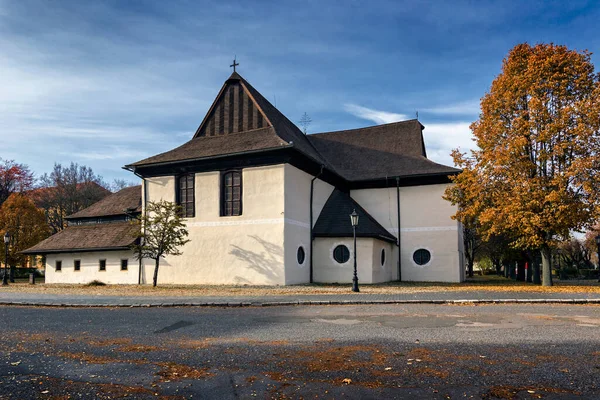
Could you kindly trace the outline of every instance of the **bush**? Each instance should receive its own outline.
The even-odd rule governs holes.
[[[86,286],[106,286],[106,284],[98,280],[94,280],[86,284]]]
[[[579,272],[582,278],[587,279],[597,279],[599,276],[599,271],[596,269],[580,269]]]

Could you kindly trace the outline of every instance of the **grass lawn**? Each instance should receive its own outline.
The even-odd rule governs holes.
[[[150,285],[118,285],[92,286],[68,284],[49,284],[39,283],[30,286],[26,281],[19,281],[6,287],[0,287],[0,292],[20,292],[48,294],[125,296],[183,296],[187,297],[200,296],[248,296],[334,294],[350,293],[351,284],[321,284],[282,286],[211,285],[161,285],[159,275],[159,286],[154,288]],[[361,283],[361,293],[378,294],[413,293],[459,291],[520,292],[549,292],[600,293],[600,284],[596,280],[576,281],[563,281],[555,280],[553,287],[545,287],[494,276],[477,276],[463,283],[400,282],[368,285]]]

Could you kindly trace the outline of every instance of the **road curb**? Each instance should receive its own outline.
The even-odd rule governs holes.
[[[600,304],[600,299],[466,299],[444,300],[435,299],[399,300],[388,299],[384,300],[305,300],[283,301],[264,301],[250,302],[246,301],[200,302],[186,302],[152,303],[112,304],[104,303],[84,304],[80,303],[15,301],[0,301],[0,306],[54,307],[61,308],[158,308],[181,307],[269,307],[296,306],[348,305],[417,304],[459,305],[480,304]]]

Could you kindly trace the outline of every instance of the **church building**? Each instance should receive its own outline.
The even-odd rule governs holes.
[[[181,248],[182,254],[161,259],[158,284],[220,284],[287,285],[313,282],[332,283],[350,283],[353,276],[353,258],[357,259],[359,283],[374,283],[398,280],[459,282],[464,280],[462,227],[451,218],[457,209],[441,197],[458,169],[435,163],[427,158],[422,125],[417,119],[363,128],[306,135],[235,71],[224,84],[191,140],[176,148],[124,167],[142,180],[142,185],[125,189],[68,218],[69,227],[29,249],[25,253],[46,255],[46,283],[87,283],[95,279],[112,284],[150,283],[154,266],[153,260],[136,261],[129,247],[136,239],[129,220],[142,212],[146,202],[165,200],[180,203],[189,234],[189,242]],[[356,255],[353,249],[353,231],[350,215],[354,210],[358,215]]]

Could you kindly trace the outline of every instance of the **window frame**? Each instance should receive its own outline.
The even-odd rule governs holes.
[[[303,245],[301,245],[297,248],[296,259],[296,260],[299,266],[304,266],[306,262],[306,250],[305,250]],[[300,255],[302,255],[302,262],[300,262]]]
[[[352,255],[347,245],[342,243],[343,244],[338,244],[333,248],[332,253],[332,257],[335,262],[341,265],[343,265],[349,262],[351,258]],[[341,251],[343,251],[347,252],[347,258],[346,260],[342,262],[336,258],[336,251],[340,248],[346,249]]]
[[[431,252],[429,249],[421,247],[413,251],[412,258],[413,263],[418,266],[421,267],[428,265],[431,261],[433,257]],[[423,259],[422,256],[419,256],[419,261],[417,261],[417,253],[422,254],[420,253],[427,254],[428,258],[426,262],[422,262]]]
[[[128,259],[121,259],[120,267],[120,271],[128,271]],[[125,268],[122,267],[126,266],[125,267]]]
[[[79,259],[74,259],[73,263],[74,271],[77,272],[81,270],[81,260]]]
[[[106,271],[107,266],[106,263],[106,259],[99,259],[99,271]]]
[[[62,270],[62,260],[55,260],[55,271],[57,272],[61,272]]]
[[[241,216],[243,213],[243,174],[241,169],[234,169],[230,170],[221,171],[220,182],[220,217],[230,217]],[[233,194],[234,188],[239,186],[239,211],[236,215],[233,212],[235,200],[226,200],[226,191],[228,187],[225,183],[227,176],[232,174],[232,198]],[[233,174],[239,174],[239,185],[234,185],[235,175]],[[231,203],[231,207],[228,208],[228,204],[226,203]],[[231,214],[228,213],[228,209],[231,209]]]
[[[194,218],[196,209],[195,204],[195,173],[184,173],[176,176],[175,189],[175,194],[176,204],[181,207],[181,216],[184,218]],[[184,178],[186,187],[183,190],[186,190],[186,199],[185,203],[182,203],[182,181]],[[188,205],[191,204],[191,216],[188,212]],[[191,189],[192,199],[189,201],[189,194]],[[191,181],[191,188],[188,185]]]

